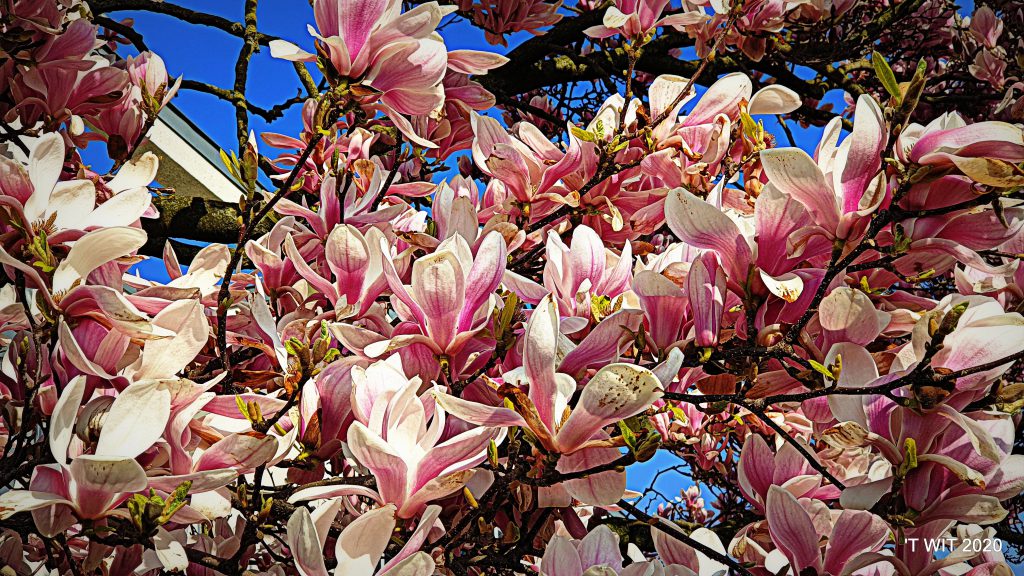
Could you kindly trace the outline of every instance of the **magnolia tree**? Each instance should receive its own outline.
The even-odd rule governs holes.
[[[1024,169],[1024,13],[1015,1],[983,0],[969,16],[944,0],[683,0],[588,0],[570,6],[539,0],[313,0],[308,37],[276,38],[260,31],[258,0],[246,0],[238,22],[159,0],[3,0],[0,4],[0,344],[0,561],[2,574],[389,575],[541,574],[546,576],[779,575],[1007,575],[1022,546],[1021,361],[1024,356]],[[236,205],[186,198],[154,182],[160,158],[140,151],[159,113],[179,90],[200,90],[235,107],[238,143],[222,157],[244,193]],[[242,39],[229,88],[171,76],[129,17],[141,11],[160,13],[181,28],[208,26]],[[293,81],[248,75],[256,54],[293,62],[301,96],[264,108],[249,100],[247,85]],[[299,105],[303,125],[290,134],[249,132],[251,115],[272,122]],[[147,255],[162,259],[170,281],[157,283],[128,270]],[[494,51],[448,50],[455,29],[485,37]],[[97,174],[79,153],[104,148],[114,168]]]

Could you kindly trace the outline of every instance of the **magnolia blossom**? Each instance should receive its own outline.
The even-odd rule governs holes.
[[[293,61],[308,93],[295,131],[260,135],[278,157],[261,161],[255,130],[224,162],[249,196],[199,217],[197,231],[180,225],[210,203],[180,198],[172,174],[156,190],[157,157],[135,150],[179,86],[153,52],[114,61],[118,44],[143,40],[130,20],[111,21],[109,2],[14,0],[0,19],[0,466],[0,564],[17,574],[231,573],[408,576],[504,572],[564,576],[820,575],[979,576],[1007,573],[1006,555],[976,543],[1012,535],[1024,476],[1019,440],[1023,346],[1024,132],[1018,124],[1020,13],[983,6],[962,23],[948,5],[810,0],[557,2],[462,0],[456,6],[388,0],[318,0],[312,3],[314,51],[272,38],[271,54]],[[814,35],[858,39],[878,49],[866,67],[814,44]],[[457,29],[476,26],[491,43],[517,42],[507,55],[449,48]],[[256,109],[243,89],[229,93],[242,129],[249,113],[272,119],[291,103]],[[828,119],[815,150],[778,146],[780,140]],[[687,41],[706,62],[681,63],[694,77],[650,73],[673,59],[688,60]],[[231,244],[175,245],[223,224]],[[815,98],[837,87],[848,91],[849,110],[834,112]],[[910,40],[878,25],[889,11],[921,34]],[[135,265],[154,254],[168,278],[140,277]],[[84,164],[104,145],[112,174]],[[255,186],[261,168],[276,186]],[[546,36],[520,43],[516,31]]]
[[[85,389],[83,377],[78,377],[69,385],[55,409],[54,423],[57,427],[50,439],[50,448],[58,464],[36,467],[29,490],[13,490],[0,495],[0,512],[5,518],[17,512],[38,511],[55,507],[49,513],[34,512],[37,524],[44,524],[48,533],[56,535],[75,522],[75,518],[82,520],[103,518],[111,513],[133,493],[144,490],[148,484],[146,472],[135,458],[151,447],[162,435],[170,414],[170,394],[164,390],[158,390],[156,382],[134,384],[117,395],[107,411],[93,453],[69,457],[67,450],[72,441],[77,413]]]
[[[392,505],[387,505],[364,513],[345,528],[335,543],[334,556],[337,563],[331,574],[338,576],[346,574],[361,574],[385,576],[429,576],[434,573],[435,562],[427,553],[414,550],[426,537],[426,532],[432,527],[427,518],[436,518],[440,509],[436,506],[426,513],[413,536],[402,550],[381,571],[377,569],[396,525],[396,508]],[[287,528],[288,543],[296,562],[296,567],[303,576],[324,576],[328,574],[322,550],[327,540],[327,531],[339,513],[342,502],[338,499],[321,504],[311,513],[306,508],[298,507],[288,521]]]
[[[348,431],[348,444],[356,458],[374,474],[382,501],[396,505],[398,517],[407,518],[420,514],[427,502],[441,498],[461,489],[473,474],[473,468],[485,459],[488,444],[493,441],[500,441],[504,434],[503,428],[477,427],[443,440],[446,414],[444,408],[433,403],[428,395],[426,403],[415,396],[421,385],[419,378],[413,378],[397,389],[384,392],[372,400],[367,422],[354,422]],[[403,377],[396,369],[389,376],[400,382]],[[377,380],[367,380],[366,385],[379,385]]]
[[[663,12],[669,4],[669,0],[658,0],[653,2],[640,0],[618,0],[605,11],[601,25],[589,28],[583,33],[596,38],[604,38],[619,34],[632,39],[642,38],[660,26],[674,26],[679,28],[701,23],[709,17],[701,11],[686,11],[662,17]]]

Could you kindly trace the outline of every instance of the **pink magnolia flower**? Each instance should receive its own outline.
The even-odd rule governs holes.
[[[881,154],[887,132],[881,109],[871,96],[863,95],[857,101],[853,132],[837,148],[838,122],[829,125],[818,149],[816,161],[798,148],[779,148],[766,150],[761,153],[761,162],[770,183],[802,204],[810,214],[814,224],[800,233],[801,239],[820,233],[830,239],[853,240],[862,234],[869,215],[875,211],[886,198],[886,180],[881,168]],[[795,245],[802,240],[794,240]]]
[[[1007,62],[993,51],[983,50],[976,56],[974,61],[968,68],[971,75],[980,80],[987,81],[996,89],[1002,89],[1006,80],[1005,73],[1007,66]]]
[[[890,533],[889,525],[879,517],[866,511],[845,510],[833,517],[820,501],[807,498],[797,498],[783,487],[771,486],[768,492],[765,511],[769,534],[773,543],[784,556],[793,574],[827,574],[835,576],[845,573],[851,564],[878,559],[875,554],[888,540]],[[823,551],[820,543],[823,536],[828,540]],[[819,516],[823,521],[814,522]]]
[[[417,549],[424,542],[440,511],[440,507],[430,506],[403,549],[382,568],[379,566],[397,523],[395,505],[388,504],[360,515],[343,529],[335,542],[334,557],[337,563],[331,574],[338,576],[350,574],[364,574],[368,576],[431,576],[434,572],[435,564],[432,556]],[[287,522],[287,543],[297,569],[302,576],[328,576],[323,550],[328,538],[328,531],[341,509],[342,500],[334,499],[319,506],[311,513],[304,507],[297,508]]]
[[[1004,25],[1001,19],[997,17],[991,7],[984,5],[976,10],[971,18],[970,25],[970,33],[976,40],[987,48],[991,49],[996,47],[998,40],[1002,33]]]
[[[715,346],[718,342],[720,328],[724,311],[726,280],[724,272],[715,255],[710,252],[705,252],[702,257],[694,261],[687,276],[687,292],[691,306],[692,317],[694,318],[695,344],[701,347]]]
[[[528,398],[522,398],[524,415],[511,409],[491,407],[465,401],[441,392],[434,392],[441,404],[455,416],[479,425],[528,426],[547,450],[567,455],[586,446],[605,426],[646,410],[662,393],[662,385],[650,370],[631,364],[611,364],[598,371],[584,387],[577,408],[571,411],[568,419],[562,419],[570,397],[577,387],[570,375],[556,372],[556,356],[558,344],[558,312],[551,297],[547,296],[539,302],[526,328],[522,367],[506,374],[504,378],[509,383],[529,384]],[[615,403],[605,400],[615,397]]]
[[[37,466],[34,470],[29,490],[12,490],[0,495],[0,514],[4,519],[17,512],[32,511],[38,527],[49,534],[59,533],[79,520],[99,519],[108,515],[132,494],[148,488],[147,473],[136,459],[162,436],[170,414],[170,393],[159,389],[156,381],[134,384],[119,393],[104,416],[93,453],[74,456],[69,460],[68,448],[72,443],[77,413],[85,391],[85,378],[79,377],[68,385],[55,409],[49,445],[57,464]]]
[[[814,292],[805,290],[806,271],[798,270],[799,263],[828,250],[830,243],[813,238],[802,248],[794,248],[791,243],[794,235],[811,225],[810,215],[797,200],[783,193],[772,184],[767,185],[759,196],[752,215],[740,213],[724,205],[723,188],[720,183],[704,200],[682,188],[673,189],[665,198],[665,219],[670,229],[690,247],[705,250],[706,257],[693,258],[690,273],[695,270],[701,274],[701,284],[713,289],[699,290],[697,285],[687,286],[691,299],[699,295],[699,300],[691,303],[691,309],[702,311],[702,315],[693,314],[694,321],[700,320],[705,341],[713,341],[722,315],[721,304],[711,305],[721,299],[727,309],[732,307],[725,286],[735,293],[760,296],[774,295],[778,300],[765,302],[763,313],[799,315],[807,305],[801,306],[801,296],[808,297]],[[723,269],[725,273],[725,284],[717,275]]]
[[[1024,130],[1009,123],[991,121],[968,124],[957,114],[952,113],[938,117],[927,125],[911,124],[900,135],[896,149],[901,161],[940,168],[970,166],[971,160],[987,158],[1016,163],[1024,160]]]
[[[401,3],[396,0],[319,0],[313,4],[319,34],[310,26],[310,32],[318,41],[334,74],[342,78],[359,82],[374,92],[365,102],[369,108],[383,112],[414,144],[433,149],[436,145],[416,134],[411,123],[401,115],[437,115],[444,104],[445,92],[442,84],[448,65],[448,54],[443,41],[435,31],[442,18],[456,8],[430,2],[421,4],[407,12],[401,13]],[[284,40],[274,40],[270,45],[272,56],[292,61],[309,62],[316,61],[317,57]],[[464,58],[469,58],[469,51],[464,51]],[[482,54],[481,58],[492,58]]]
[[[558,471],[565,473],[588,469],[615,460],[620,455],[618,450],[607,445],[605,427],[646,410],[660,395],[663,389],[658,377],[646,368],[624,363],[606,364],[617,355],[622,330],[615,318],[609,318],[578,347],[569,352],[559,365],[556,360],[559,344],[557,307],[547,295],[537,306],[526,327],[522,367],[504,373],[503,380],[510,388],[516,410],[493,406],[459,398],[438,390],[434,392],[439,404],[452,415],[471,423],[483,426],[524,426],[529,428],[545,450],[562,455],[557,464]],[[604,505],[612,504],[621,497],[625,488],[625,474],[609,471],[586,478],[568,481],[563,486],[568,493],[585,502]],[[583,387],[578,405],[570,411],[567,404],[578,386],[570,374],[589,364],[603,365]],[[526,395],[520,390],[527,385],[529,389]]]
[[[52,28],[39,39],[39,46],[25,60],[33,62],[31,66],[13,64],[11,70],[13,76],[7,86],[15,103],[14,110],[7,115],[19,118],[23,126],[33,126],[42,120],[50,130],[65,122],[75,123],[75,116],[90,116],[104,109],[109,102],[112,95],[121,96],[128,83],[128,76],[124,71],[110,65],[106,59],[91,52],[102,43],[95,38],[98,27],[84,17],[69,21],[63,32],[55,35]]]
[[[377,488],[384,502],[396,504],[398,517],[408,518],[419,514],[430,501],[445,497],[461,489],[474,473],[473,469],[487,458],[487,447],[491,441],[501,442],[505,430],[491,427],[475,427],[442,441],[445,430],[446,411],[431,397],[418,398],[416,394],[422,384],[419,378],[406,379],[400,371],[392,368],[391,379],[400,386],[385,391],[367,390],[367,394],[380,393],[373,400],[368,422],[354,421],[348,431],[348,445],[356,459],[370,470],[377,480]],[[368,380],[366,384],[380,384],[380,379]]]
[[[136,56],[130,56],[123,62],[123,66],[128,75],[129,82],[124,95],[116,105],[106,107],[90,118],[90,124],[104,136],[108,146],[108,153],[116,160],[124,160],[131,157],[135,145],[140,144],[144,128],[148,128],[159,113],[177,93],[182,81],[181,76],[172,84],[163,61],[159,56],[151,52],[143,52]],[[89,139],[92,135],[88,133],[83,135],[83,139]]]
[[[823,478],[790,443],[784,443],[774,454],[763,438],[756,434],[751,434],[744,441],[737,470],[739,488],[747,500],[762,514],[768,509],[767,503],[771,486],[780,486],[799,498],[811,498],[819,500],[835,499],[840,495],[837,487],[822,484]]]
[[[537,304],[548,292],[558,305],[560,314],[575,321],[564,323],[563,328],[569,333],[583,329],[591,321],[599,321],[593,314],[595,299],[606,298],[609,302],[608,306],[613,309],[623,306],[631,280],[631,271],[633,260],[630,243],[627,241],[620,255],[608,250],[596,232],[588,226],[580,225],[574,229],[569,247],[564,243],[555,231],[549,231],[546,244],[546,260],[543,275],[543,286],[510,271],[504,273],[504,282],[526,302]]]
[[[485,39],[491,44],[507,45],[505,35],[521,31],[527,31],[534,35],[542,34],[540,29],[558,23],[562,17],[557,11],[561,3],[553,3],[546,0],[460,0],[458,4],[460,10],[472,12],[472,21],[485,32]]]
[[[66,151],[64,140],[60,133],[48,133],[38,139],[30,153],[27,169],[16,160],[0,157],[1,170],[6,176],[0,203],[12,209],[24,223],[24,228],[31,237],[43,233],[48,241],[54,244],[78,239],[82,231],[100,227],[130,226],[137,222],[150,206],[150,191],[146,188],[156,175],[158,160],[153,154],[147,153],[138,160],[127,164],[106,186],[116,194],[99,204],[95,185],[89,180],[61,180]]]
[[[365,236],[352,225],[338,225],[332,229],[326,239],[323,256],[326,261],[326,274],[322,275],[312,268],[298,250],[291,235],[287,236],[284,245],[286,254],[298,273],[327,299],[334,308],[337,320],[341,320],[346,316],[362,317],[375,302],[377,297],[387,285],[382,266],[381,243],[386,240],[378,228],[370,228]]]
[[[367,349],[368,355],[377,356],[411,344],[421,344],[438,357],[455,358],[483,328],[489,320],[495,301],[494,291],[500,283],[506,260],[506,246],[500,234],[491,232],[481,243],[475,257],[465,239],[456,234],[442,242],[432,254],[416,260],[412,265],[411,283],[408,287],[402,281],[389,254],[383,256],[384,275],[394,296],[393,300],[403,321],[408,325],[410,332],[380,342]],[[386,246],[382,244],[382,251],[386,251]]]
[[[159,112],[174,96],[182,83],[180,76],[172,86],[164,63],[160,56],[151,52],[143,52],[136,56],[129,56],[126,60],[125,68],[132,83],[140,89],[142,96],[147,102],[143,105],[148,113],[154,114]]]
[[[432,35],[443,16],[449,11],[433,2],[420,5],[408,12],[402,14],[400,2],[381,0],[319,0],[313,4],[318,33],[310,26],[310,34],[323,44],[335,72],[342,77],[362,81],[379,92],[385,105],[401,113],[410,114],[427,114],[439,107],[443,101],[443,92],[440,85],[446,66],[446,51],[442,41]],[[283,40],[276,40],[271,43],[272,56],[294,61],[315,61],[316,57]]]
[[[630,39],[642,39],[658,27],[669,26],[680,28],[701,23],[707,20],[708,16],[700,10],[686,11],[662,17],[662,14],[669,4],[669,0],[616,0],[613,6],[608,7],[603,17],[602,25],[590,27],[583,32],[592,38],[605,38],[618,34]]]
[[[472,149],[473,161],[480,170],[491,178],[484,203],[506,213],[511,207],[504,203],[516,202],[525,206],[543,202],[538,208],[531,207],[528,213],[532,219],[567,203],[574,204],[578,191],[596,168],[596,149],[593,143],[581,141],[570,132],[569,148],[564,152],[548,140],[534,125],[524,122],[516,124],[514,136],[503,128],[496,119],[474,113],[472,119],[474,138]]]

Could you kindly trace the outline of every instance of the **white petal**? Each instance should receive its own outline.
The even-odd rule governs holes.
[[[292,61],[314,61],[316,56],[303,50],[294,44],[283,40],[272,40],[269,44],[271,57]]]
[[[129,227],[116,227],[114,228],[102,228],[88,233],[75,242],[64,261],[59,264],[53,276],[53,291],[57,292],[69,289],[76,280],[84,279],[95,269],[106,263],[131,253],[145,245],[147,235],[143,230]]]
[[[768,85],[755,93],[749,102],[748,111],[749,115],[766,114],[786,114],[799,108],[802,104],[802,99],[795,91],[780,85]]]
[[[130,385],[117,396],[105,418],[95,453],[101,456],[119,456],[125,458],[134,458],[152,446],[162,435],[170,414],[170,392],[164,389],[158,389],[155,382],[138,382]]]
[[[46,215],[55,215],[54,224],[58,229],[84,229],[82,219],[92,212],[95,206],[96,198],[95,185],[89,180],[74,180],[58,183],[54,188],[48,204],[45,209]]]
[[[83,229],[93,226],[111,227],[122,226],[129,226],[138,220],[148,208],[151,202],[151,195],[147,188],[140,187],[117,194],[96,208],[85,218],[79,217],[77,227]]]
[[[45,135],[38,139],[30,155],[29,162],[29,176],[34,189],[33,193],[24,208],[25,215],[31,221],[39,218],[44,212],[49,202],[51,193],[60,176],[64,160],[65,148],[62,135],[55,133]]]
[[[129,190],[150,185],[156,177],[158,171],[159,161],[157,156],[151,152],[146,152],[139,158],[125,164],[118,172],[116,176],[107,183],[108,188],[116,194]]]

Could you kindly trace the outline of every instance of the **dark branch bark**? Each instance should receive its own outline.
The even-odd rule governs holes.
[[[161,256],[165,242],[173,238],[183,238],[201,242],[231,244],[237,242],[241,229],[238,222],[241,215],[238,204],[199,198],[171,195],[153,197],[153,203],[160,213],[159,218],[151,219],[143,218],[142,224],[149,237],[147,243],[142,250],[143,254],[157,257]],[[254,231],[254,237],[258,237],[268,232],[273,224],[273,220],[268,218],[259,224]],[[190,260],[190,256],[181,259]]]
[[[243,23],[235,22],[219,16],[195,11],[173,3],[153,0],[92,0],[90,7],[94,14],[102,14],[120,11],[144,11],[167,15],[188,23],[216,28],[240,38],[245,38],[246,27]],[[274,36],[257,32],[256,37],[259,45],[268,45],[271,40],[278,39]]]

